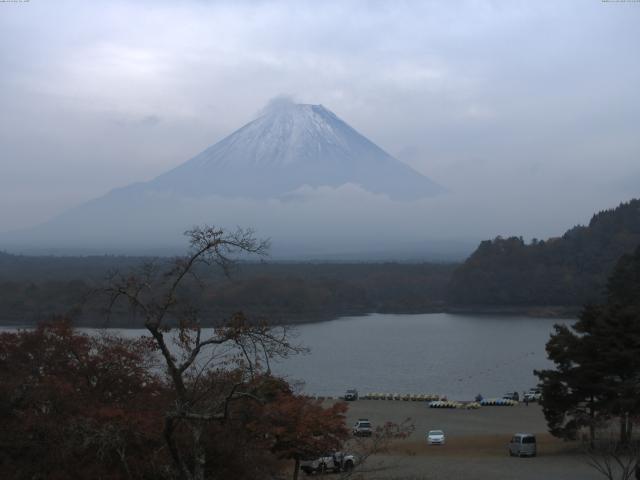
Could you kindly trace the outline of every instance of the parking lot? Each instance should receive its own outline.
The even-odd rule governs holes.
[[[602,477],[586,463],[586,459],[578,443],[561,441],[549,435],[541,408],[536,404],[507,407],[483,407],[477,410],[441,409],[431,409],[423,402],[372,400],[360,400],[349,403],[348,421],[351,426],[359,418],[369,418],[374,426],[382,424],[386,421],[400,422],[409,416],[416,430],[409,438],[396,441],[388,454],[379,455],[367,461],[366,468],[371,471],[363,478],[400,479],[466,480],[507,479],[537,480],[541,479],[576,480],[595,480]],[[513,458],[508,455],[507,445],[512,435],[517,432],[535,433],[538,440],[538,456],[531,458]],[[446,446],[427,446],[425,438],[426,432],[433,429],[443,429],[446,435]]]

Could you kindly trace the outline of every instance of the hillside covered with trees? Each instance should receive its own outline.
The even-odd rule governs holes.
[[[454,271],[448,290],[448,302],[453,305],[470,307],[509,306],[515,307],[532,306],[578,306],[588,303],[597,303],[603,299],[607,279],[619,258],[633,251],[640,243],[640,200],[634,199],[613,209],[602,211],[594,215],[587,226],[577,226],[569,230],[561,237],[545,240],[533,240],[528,244],[520,237],[498,238],[482,242],[474,253],[459,267]]]

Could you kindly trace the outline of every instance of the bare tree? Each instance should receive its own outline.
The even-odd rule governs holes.
[[[352,470],[343,472],[340,477],[344,479],[348,478],[352,478],[356,480],[365,478],[373,478],[374,473],[379,473],[385,471],[392,470],[397,466],[379,462],[375,464],[371,463],[372,458],[378,455],[382,455],[389,452],[390,447],[397,441],[406,438],[412,434],[415,429],[412,419],[408,418],[400,423],[387,422],[383,425],[376,428],[371,437],[357,437],[352,440],[349,447],[356,458],[356,467]]]
[[[260,371],[270,371],[270,358],[283,357],[303,350],[290,342],[285,327],[272,327],[264,322],[250,322],[240,313],[210,329],[203,329],[203,313],[185,293],[185,284],[205,285],[198,275],[202,268],[217,267],[228,275],[238,256],[249,254],[263,256],[268,248],[268,242],[255,239],[253,231],[240,229],[230,233],[222,229],[207,226],[194,228],[184,233],[189,239],[190,249],[187,254],[164,264],[156,262],[146,264],[137,271],[127,275],[116,274],[111,277],[106,291],[109,297],[109,312],[124,299],[131,309],[143,317],[145,327],[150,333],[160,352],[173,394],[173,403],[166,413],[164,423],[164,438],[174,466],[176,476],[182,480],[204,480],[207,461],[205,432],[212,422],[225,423],[229,417],[231,403],[242,398],[262,401],[253,381]]]
[[[594,442],[589,442],[585,444],[585,453],[587,457],[587,464],[593,468],[608,480],[627,480],[636,479],[638,474],[637,470],[640,468],[640,442],[636,439],[630,439],[624,443],[619,440],[613,431],[609,435],[601,434],[599,439]]]

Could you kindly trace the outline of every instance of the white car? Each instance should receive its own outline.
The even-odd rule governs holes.
[[[541,398],[541,394],[540,390],[536,389],[531,389],[530,391],[525,393],[522,399],[528,402],[539,402]]]
[[[371,423],[368,419],[360,418],[355,424],[353,428],[353,436],[372,436],[373,430]]]
[[[427,433],[427,441],[428,445],[444,445],[445,443],[445,435],[443,431],[441,430],[432,430]]]

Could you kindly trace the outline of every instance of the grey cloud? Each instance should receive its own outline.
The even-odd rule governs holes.
[[[144,126],[152,127],[157,125],[161,122],[161,118],[157,115],[147,115],[140,120],[140,124]]]
[[[293,95],[287,94],[279,94],[269,100],[265,106],[259,111],[259,115],[262,115],[288,108],[295,104],[296,102]]]

